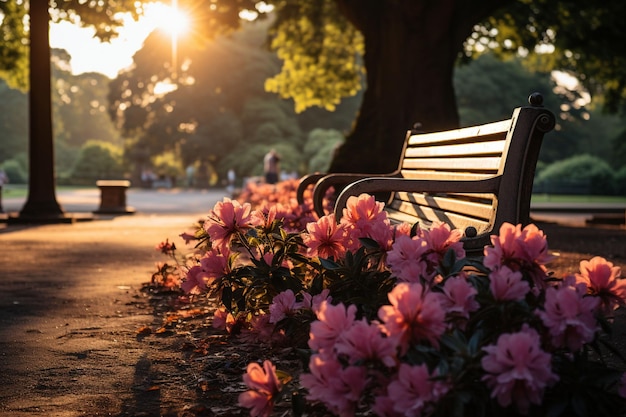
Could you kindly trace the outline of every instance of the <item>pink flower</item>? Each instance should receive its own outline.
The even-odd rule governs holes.
[[[434,379],[437,375],[435,370],[434,374],[430,374],[425,364],[414,366],[405,363],[401,363],[398,373],[398,379],[390,383],[387,389],[389,398],[393,401],[395,411],[400,412],[409,417],[419,417],[431,411],[435,403],[439,401],[449,390],[448,384]]]
[[[215,280],[223,277],[231,272],[231,268],[229,263],[229,259],[231,254],[230,249],[226,249],[221,251],[213,249],[206,252],[200,260],[200,264],[207,277],[211,280]]]
[[[530,289],[528,282],[523,280],[522,272],[517,271],[513,271],[506,266],[502,266],[489,274],[491,292],[496,300],[504,301],[515,300],[523,300]]]
[[[376,416],[383,417],[404,417],[405,415],[402,411],[398,412],[394,410],[395,401],[387,395],[378,395],[375,399],[374,405],[372,406],[372,410]]]
[[[225,330],[229,332],[231,331],[233,326],[235,325],[236,321],[234,317],[231,313],[224,309],[220,308],[215,311],[213,316],[212,327],[215,328]]]
[[[381,307],[378,312],[378,316],[384,324],[387,334],[391,337],[398,337],[403,353],[407,351],[410,343],[415,343],[426,340],[438,348],[438,339],[445,330],[445,312],[441,303],[441,295],[425,291],[421,284],[400,283],[389,293],[388,297],[391,305]]]
[[[393,367],[396,363],[396,341],[387,337],[383,334],[379,325],[375,323],[370,324],[364,319],[357,321],[338,338],[335,346],[337,353],[346,355],[350,360],[351,365],[363,361],[374,360],[378,360],[388,367]]]
[[[549,330],[552,340],[552,344],[557,347],[566,347],[572,351],[578,351],[584,344],[592,341],[598,328],[594,313],[600,302],[600,298],[592,297],[585,297],[586,288],[585,284],[574,285],[573,279],[567,280],[557,289],[551,287],[546,290],[546,299],[544,305],[545,311],[538,310],[537,314]]]
[[[232,237],[238,233],[243,232],[250,228],[251,216],[250,217],[251,206],[248,202],[242,205],[237,201],[224,198],[224,202],[217,202],[203,226],[205,230],[211,239],[212,244],[221,250],[227,248]]]
[[[476,311],[480,306],[478,302],[474,299],[478,291],[463,277],[452,277],[447,279],[443,287],[443,297],[441,297],[441,306],[448,314],[452,314],[468,319],[471,312]]]
[[[340,224],[344,224],[349,234],[351,246],[348,249],[355,251],[361,246],[358,238],[369,238],[375,240],[382,248],[387,249],[390,247],[393,236],[393,229],[390,225],[386,212],[383,211],[384,204],[376,201],[373,196],[366,194],[362,194],[357,197],[353,196],[349,198],[343,211],[343,216]]]
[[[247,368],[247,372],[243,377],[244,382],[250,390],[240,394],[238,401],[240,406],[250,409],[250,415],[254,417],[261,416],[265,417],[269,416],[272,412],[276,395],[280,393],[282,385],[277,376],[275,367],[271,362],[266,360],[263,364],[263,368],[256,363],[250,363]]]
[[[186,276],[184,280],[181,284],[181,288],[187,293],[199,293],[206,289],[206,280],[208,276],[201,266],[195,265],[188,269]]]
[[[292,290],[287,290],[280,293],[273,298],[272,302],[269,307],[270,315],[269,323],[277,323],[287,316],[292,313],[296,306],[296,299],[295,295]]]
[[[405,236],[410,237],[412,226],[411,224],[404,222],[394,226],[395,228],[394,233],[396,238],[400,236]]]
[[[252,343],[256,344],[263,343],[270,343],[279,344],[285,341],[284,332],[283,330],[277,331],[275,325],[270,322],[270,314],[260,314],[252,316],[247,325],[243,327],[239,336],[239,340],[245,343]]]
[[[354,416],[355,407],[359,400],[367,382],[365,368],[361,367],[350,366],[344,369],[340,363],[335,359],[330,357],[323,357],[317,354],[311,357],[309,363],[310,373],[301,375],[300,380],[302,386],[308,390],[307,399],[313,401],[319,401],[325,404],[331,412],[337,415],[346,417]]]
[[[356,305],[350,305],[347,309],[343,304],[333,305],[327,301],[321,303],[317,316],[318,320],[311,323],[310,332],[310,336],[308,344],[311,349],[319,351],[332,350],[337,339],[342,333],[351,327],[355,320],[356,310]]]
[[[307,292],[303,292],[303,299],[302,303],[297,307],[301,308],[305,308],[310,309],[317,314],[318,314],[321,304],[325,301],[331,302],[333,297],[330,297],[330,289],[324,289],[321,293],[314,296]]]
[[[402,235],[397,238],[391,249],[387,254],[387,263],[392,272],[400,281],[407,282],[418,283],[422,279],[426,279],[427,276],[428,264],[422,257],[428,252],[428,244],[424,239],[418,238],[413,239],[407,236]]]
[[[539,334],[525,324],[520,332],[501,334],[496,344],[483,348],[488,354],[481,359],[481,364],[486,373],[482,378],[491,390],[491,397],[496,398],[501,406],[506,407],[514,403],[521,412],[526,414],[531,404],[541,404],[544,389],[559,380],[558,376],[551,371],[551,355],[541,350]]]
[[[187,293],[194,292],[199,292],[205,290],[208,285],[212,285],[215,281],[220,279],[231,272],[229,261],[230,251],[227,247],[223,253],[214,249],[207,251],[199,261],[200,265],[193,265],[187,272],[185,279],[180,287]]]
[[[588,261],[580,261],[580,274],[576,274],[577,281],[586,284],[590,294],[600,297],[604,310],[611,310],[619,305],[623,305],[626,300],[626,280],[618,278],[621,276],[621,268],[615,266],[604,258],[596,256]]]
[[[509,223],[505,223],[501,226],[499,235],[490,236],[493,247],[486,246],[484,250],[484,265],[493,271],[505,265],[512,270],[528,274],[538,288],[543,289],[547,288],[546,277],[546,269],[544,265],[554,258],[549,254],[546,237],[535,225],[531,224],[522,229],[520,225],[514,226]]]
[[[308,249],[307,253],[311,256],[317,256],[321,258],[332,258],[337,259],[343,257],[346,251],[347,233],[344,225],[336,223],[334,213],[321,218],[316,222],[309,223],[306,227],[308,233],[303,234],[303,240]]]
[[[457,229],[451,230],[449,225],[447,223],[439,222],[434,222],[430,229],[422,231],[432,253],[429,257],[430,262],[435,265],[439,263],[445,254],[449,249],[453,249],[457,259],[461,259],[465,257],[465,251],[463,247],[463,243],[460,241],[463,236],[463,232]]]
[[[362,230],[368,230],[371,224],[379,221],[383,221],[387,219],[386,212],[383,211],[384,205],[382,202],[377,202],[373,196],[366,194],[362,194],[356,198],[355,196],[349,197],[346,203],[346,208],[343,209],[343,213],[342,222],[348,223]]]
[[[170,243],[168,239],[166,239],[166,241],[160,243],[156,246],[156,250],[157,250],[164,254],[173,254],[174,251],[175,253],[176,248],[175,243],[171,242]]]

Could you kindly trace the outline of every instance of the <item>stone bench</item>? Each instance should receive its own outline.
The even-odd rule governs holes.
[[[101,194],[100,202],[100,206],[98,210],[93,212],[99,214],[131,214],[135,212],[134,208],[127,206],[126,197],[126,192],[130,185],[130,181],[124,180],[100,180],[96,182],[96,184],[100,190]]]

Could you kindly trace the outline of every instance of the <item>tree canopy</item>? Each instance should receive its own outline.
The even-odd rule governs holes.
[[[606,0],[600,4],[581,0],[482,0],[473,2],[414,0],[323,0],[316,2],[300,0],[258,2],[254,0],[179,0],[179,6],[193,13],[195,35],[202,39],[239,28],[241,10],[254,11],[260,19],[272,12],[273,19],[269,45],[283,62],[280,72],[269,77],[265,87],[283,97],[292,97],[298,112],[310,106],[332,107],[343,97],[354,94],[364,85],[363,100],[352,131],[331,164],[331,171],[351,171],[382,172],[394,168],[401,149],[405,130],[419,121],[425,130],[436,130],[458,126],[459,122],[453,79],[454,68],[460,57],[471,58],[487,49],[526,55],[526,64],[575,73],[593,96],[602,96],[608,110],[618,111],[626,98],[623,43],[626,37],[626,29],[622,22],[626,6],[622,0]],[[91,2],[69,0],[53,2],[52,19],[78,19],[82,25],[93,25],[103,39],[112,36],[118,22],[116,11],[141,12],[140,3],[130,0]],[[1,26],[0,66],[4,75],[20,71],[19,57],[23,55],[24,43],[22,37],[24,0],[7,0],[0,3],[0,11],[4,16]]]

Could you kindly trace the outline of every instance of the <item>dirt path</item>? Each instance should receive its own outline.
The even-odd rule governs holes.
[[[93,416],[149,416],[168,415],[170,405],[157,388],[160,380],[166,378],[154,369],[155,362],[175,367],[181,358],[178,351],[162,349],[157,339],[143,340],[135,333],[142,325],[150,325],[161,319],[155,315],[146,297],[139,290],[155,270],[155,262],[165,260],[153,247],[166,238],[173,240],[190,227],[197,216],[133,216],[68,225],[54,225],[0,230],[0,412],[0,416],[29,416],[38,415],[54,417]]]
[[[246,415],[231,407],[237,392],[224,392],[224,387],[240,378],[247,361],[263,354],[227,344],[204,327],[201,318],[160,336],[156,334],[142,335],[136,332],[143,326],[160,327],[163,317],[154,297],[149,297],[141,288],[155,270],[155,262],[165,260],[153,247],[166,238],[180,243],[177,236],[188,228],[199,215],[150,216],[138,215],[76,224],[0,229],[0,417],[42,416],[57,417],[92,416],[115,416],[120,417]],[[575,271],[581,258],[601,254],[626,270],[626,230],[618,228],[577,228],[548,224],[538,224],[546,231],[551,248],[562,253],[554,267],[560,272]],[[207,350],[199,354],[192,354],[200,345],[190,345],[190,340],[202,340]],[[169,300],[164,296],[161,307]]]

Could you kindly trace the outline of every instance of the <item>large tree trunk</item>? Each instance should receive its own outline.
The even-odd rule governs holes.
[[[339,149],[331,163],[330,172],[388,173],[396,169],[407,130],[418,122],[422,131],[433,131],[458,127],[459,122],[453,83],[454,66],[465,40],[473,27],[486,12],[495,8],[486,1],[480,7],[488,6],[485,10],[467,9],[463,3],[452,0],[423,1],[413,0],[398,1],[336,0],[340,11],[362,32],[365,42],[364,64],[367,72],[367,84],[361,108],[353,130]]]

